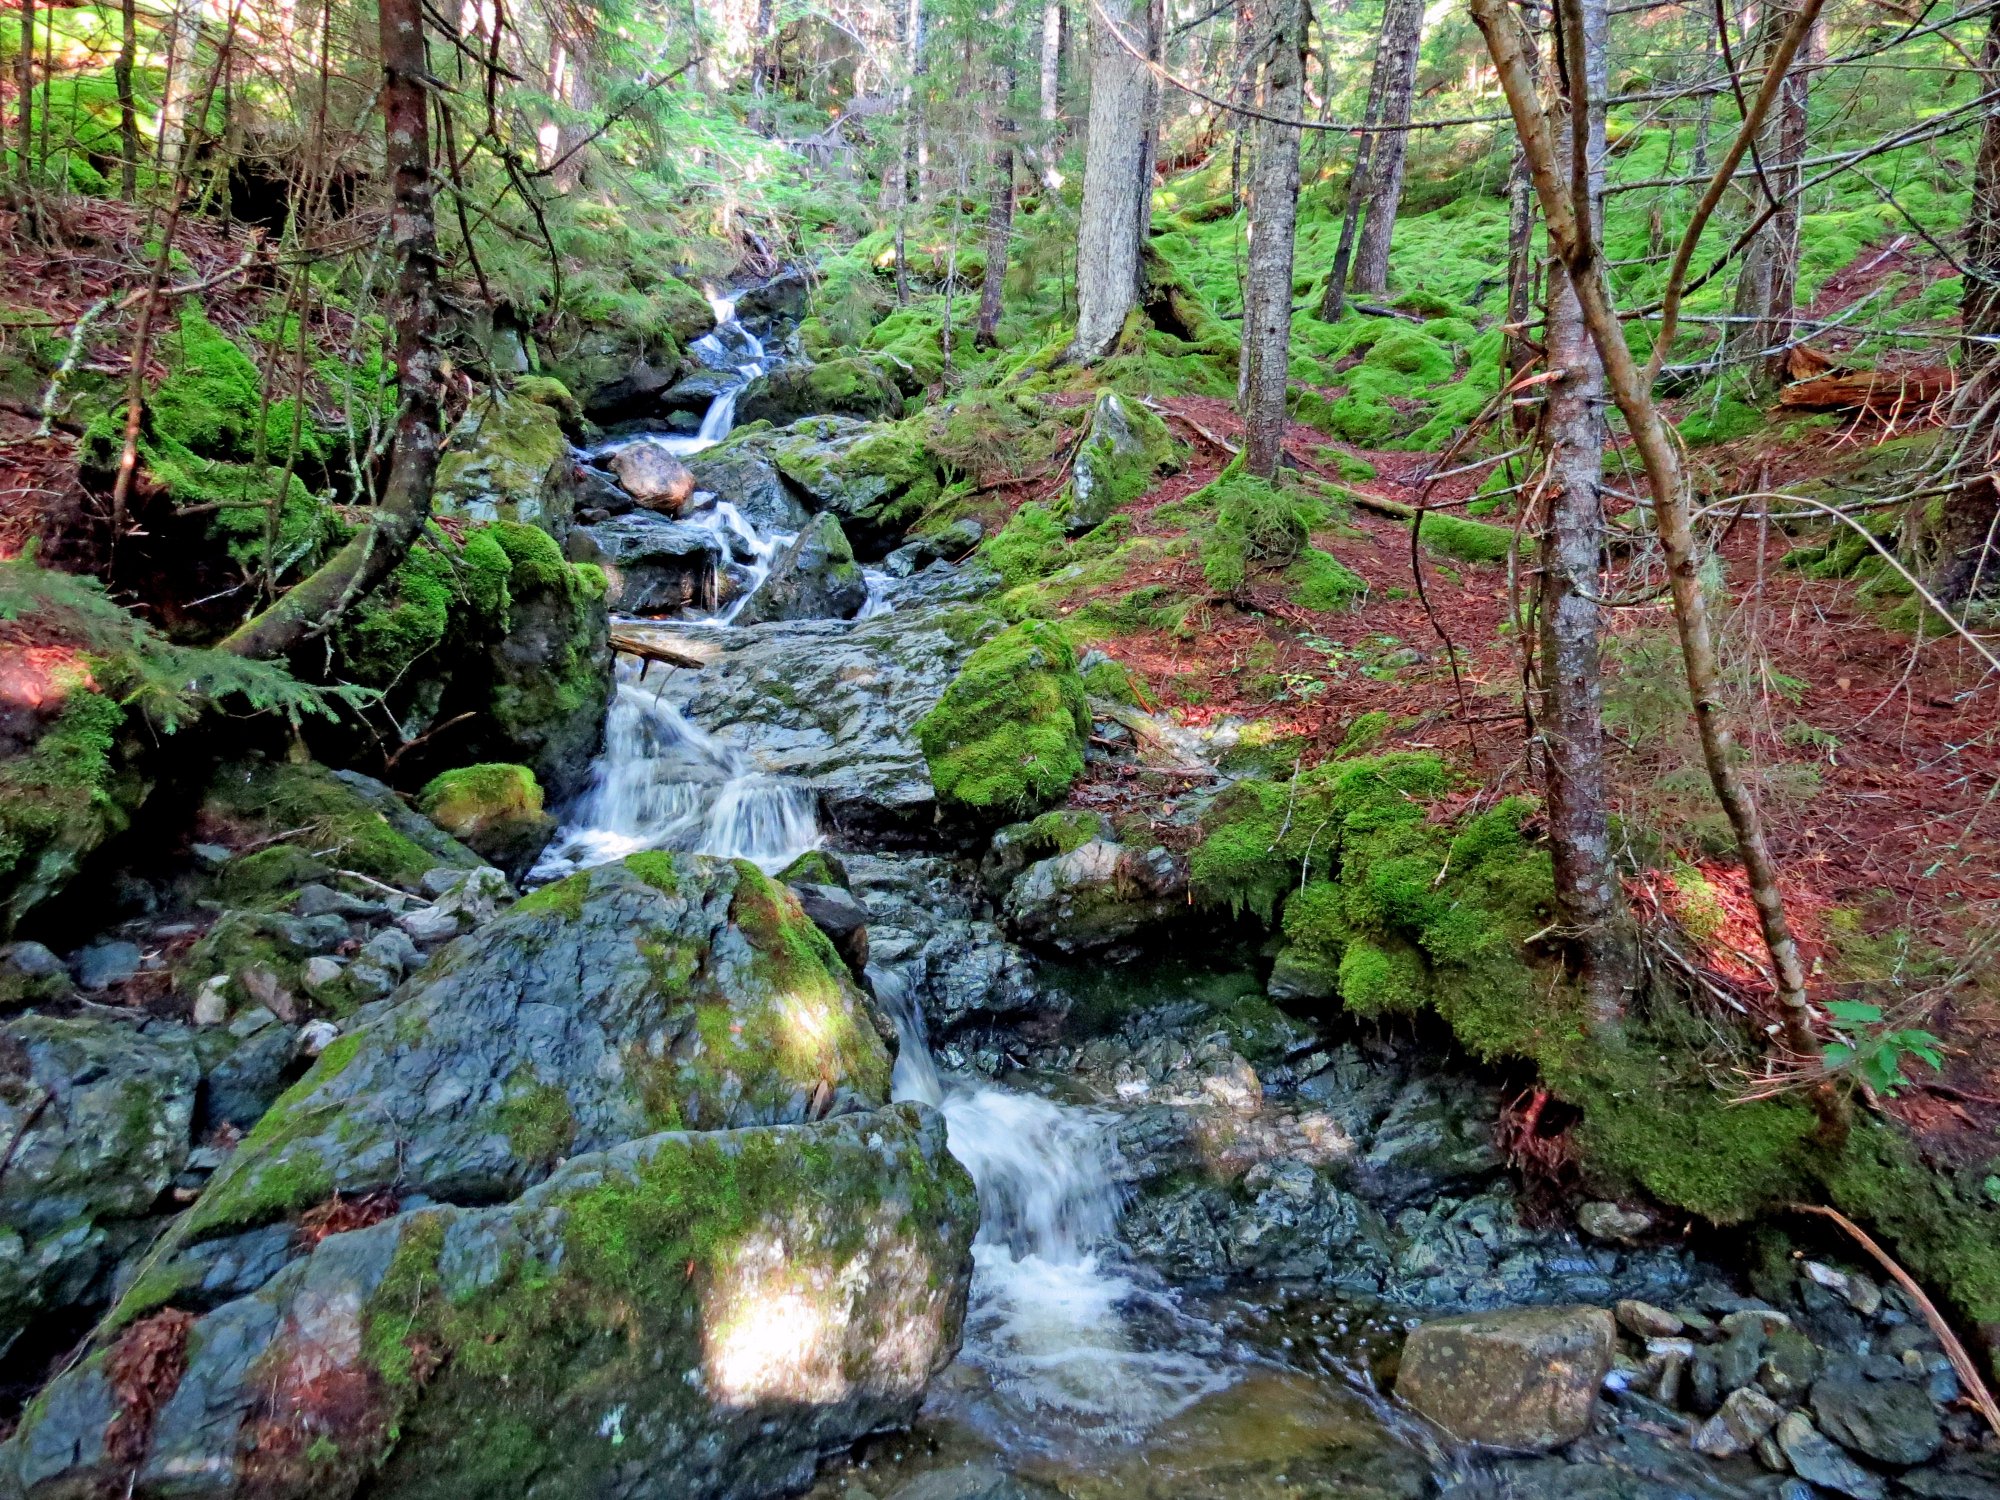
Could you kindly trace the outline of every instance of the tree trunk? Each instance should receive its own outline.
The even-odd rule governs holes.
[[[177,0],[170,24],[169,49],[161,97],[158,145],[162,171],[170,178],[180,172],[187,131],[185,117],[202,29],[202,0]]]
[[[1000,13],[1000,46],[1007,50],[1001,65],[992,70],[993,85],[998,96],[991,123],[991,174],[985,260],[980,301],[974,336],[975,347],[990,348],[996,344],[998,323],[1002,312],[1007,259],[1011,246],[1015,191],[1015,166],[1013,100],[1017,77],[1009,16],[1004,8]]]
[[[1617,404],[1643,463],[1666,567],[1691,703],[1708,777],[1733,829],[1773,975],[1784,1044],[1804,1062],[1819,1055],[1808,1009],[1805,967],[1789,925],[1775,860],[1768,846],[1758,806],[1737,765],[1737,747],[1719,687],[1721,675],[1677,449],[1651,393],[1648,377],[1630,351],[1588,220],[1580,224],[1574,210],[1576,183],[1565,180],[1507,0],[1470,0],[1473,17],[1487,42],[1528,158],[1552,248],[1564,263]],[[1824,1136],[1835,1137],[1844,1129],[1844,1110],[1829,1084],[1812,1092]],[[1575,21],[1574,6],[1565,4],[1560,15],[1566,28]]]
[[[1410,119],[1424,15],[1423,0],[1388,0],[1375,68],[1383,77],[1379,118],[1383,127],[1374,146],[1364,221],[1355,255],[1353,286],[1359,292],[1380,293],[1386,289],[1390,246],[1401,192],[1407,140],[1406,126]]]
[[[1773,146],[1766,173],[1779,206],[1766,231],[1768,282],[1759,330],[1760,348],[1774,349],[1790,340],[1794,330],[1800,248],[1801,205],[1799,195],[1808,143],[1808,84],[1818,30],[1815,26],[1785,77],[1772,128]],[[1788,5],[1773,4],[1770,9],[1771,41],[1767,54],[1775,53],[1797,10],[1797,0]],[[1764,374],[1775,385],[1785,377],[1786,354],[1776,353],[1767,358]]]
[[[1237,0],[1233,15],[1231,72],[1229,90],[1230,101],[1242,108],[1253,104],[1260,59],[1258,32],[1259,14],[1254,0]],[[1243,170],[1245,143],[1251,124],[1250,116],[1237,114],[1233,116],[1230,173],[1230,199],[1233,211],[1240,212],[1245,205]]]
[[[1137,183],[1136,213],[1138,218],[1137,242],[1142,248],[1151,237],[1152,193],[1157,164],[1162,110],[1162,85],[1150,69],[1144,75],[1145,93],[1144,110],[1145,130],[1144,153]],[[1163,64],[1166,32],[1166,0],[1148,0],[1146,11],[1145,53],[1155,65]],[[1135,293],[1144,289],[1135,282]]]
[[[1058,164],[1061,154],[1060,105],[1060,63],[1064,19],[1063,0],[1046,0],[1043,12],[1039,59],[1039,113],[1042,126],[1042,150],[1044,157],[1041,179],[1044,189],[1054,193],[1061,185]]]
[[[767,137],[772,131],[766,97],[770,84],[771,60],[770,50],[773,21],[773,0],[757,0],[754,28],[750,83],[751,99],[748,122],[752,130]]]
[[[1143,66],[1132,50],[1145,53],[1145,0],[1093,0],[1091,32],[1091,88],[1084,187],[1079,228],[1076,269],[1078,328],[1065,358],[1086,364],[1103,358],[1115,345],[1134,303],[1140,266],[1139,218],[1134,208],[1147,146],[1143,123],[1148,88]]]
[[[436,360],[437,308],[437,259],[428,125],[427,62],[422,0],[378,0],[385,158],[391,186],[390,245],[397,264],[394,318],[399,408],[387,482],[368,523],[322,566],[225,639],[222,647],[244,656],[264,658],[285,655],[328,628],[396,569],[429,521],[439,446],[439,380]]]
[[[1949,605],[1965,601],[1976,592],[1991,593],[2000,585],[2000,488],[1993,475],[2000,464],[2000,102],[1986,105],[1975,166],[1963,261],[1965,270],[1961,320],[1959,385],[1949,426],[1963,435],[1955,475],[1961,486],[1944,496],[1934,534],[1926,539],[1932,592]],[[1987,94],[2000,84],[2000,11],[1990,12],[1978,90]]]
[[[114,79],[120,115],[119,125],[121,152],[120,193],[123,200],[130,202],[136,197],[136,175],[140,147],[133,79],[137,47],[136,0],[122,0],[120,46],[114,66]]]
[[[1557,913],[1595,1025],[1609,1029],[1620,1023],[1631,981],[1633,949],[1624,918],[1611,843],[1601,673],[1600,559],[1603,532],[1602,473],[1606,431],[1604,370],[1567,271],[1559,264],[1549,268],[1546,319],[1547,367],[1559,377],[1549,385],[1545,415],[1551,477],[1538,592],[1538,723]],[[1605,0],[1578,0],[1588,107],[1582,125],[1588,163],[1588,200],[1592,223],[1601,231],[1607,63]],[[1555,148],[1559,160],[1570,159],[1575,118],[1563,98]]]
[[[32,97],[34,74],[34,46],[36,11],[34,0],[20,0],[20,49],[16,61],[16,81],[18,100],[17,145],[17,181],[20,198],[25,203],[30,192],[33,119]]]
[[[1364,109],[1363,124],[1371,128],[1356,138],[1355,155],[1348,184],[1342,226],[1317,315],[1322,321],[1335,322],[1343,315],[1355,237],[1363,204],[1366,200],[1376,138],[1372,128],[1379,123],[1384,76],[1379,64],[1371,73],[1370,89]]]
[[[1240,362],[1245,426],[1244,466],[1247,472],[1269,479],[1275,477],[1287,424],[1287,381],[1299,162],[1300,129],[1280,122],[1299,118],[1303,102],[1305,23],[1303,0],[1269,0],[1261,47],[1263,85],[1256,96],[1261,114],[1278,118],[1255,121],[1252,173],[1254,182]]]

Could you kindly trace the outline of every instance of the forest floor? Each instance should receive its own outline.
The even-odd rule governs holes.
[[[1856,581],[1816,578],[1784,561],[1796,541],[1777,528],[1738,524],[1721,545],[1729,606],[1722,630],[1794,920],[1818,969],[1820,999],[1841,994],[1841,952],[1865,951],[1875,979],[1885,967],[1916,975],[2000,923],[2000,725],[1983,665],[1956,637],[1918,643],[1889,629]],[[1307,761],[1334,755],[1363,714],[1386,713],[1392,726],[1377,748],[1431,749],[1452,758],[1485,801],[1533,787],[1523,712],[1524,661],[1507,565],[1458,562],[1413,549],[1408,525],[1358,504],[1314,541],[1369,583],[1362,607],[1340,615],[1305,610],[1254,584],[1235,600],[1213,598],[1193,555],[1164,557],[1127,572],[1102,593],[1155,584],[1198,598],[1193,631],[1137,630],[1103,646],[1143,680],[1156,704],[1189,725],[1255,719],[1302,743]],[[1684,768],[1699,764],[1685,721],[1670,611],[1663,600],[1613,612],[1608,713],[1621,813],[1665,844],[1651,852],[1699,871],[1709,908],[1700,967],[1717,988],[1756,1006],[1759,940],[1746,892],[1706,798]],[[1910,1011],[1947,1041],[1948,1065],[1940,1076],[1912,1063],[1914,1088],[1886,1104],[1942,1156],[1972,1159],[1989,1154],[2000,1123],[2000,995],[1977,975],[1970,984],[1906,987]],[[1186,397],[1153,402],[1191,447],[1188,464],[1128,508],[1138,535],[1179,536],[1160,511],[1215,479],[1241,440],[1241,420],[1226,400]],[[1376,467],[1376,478],[1345,487],[1387,501],[1447,507],[1471,497],[1483,470],[1422,487],[1436,455],[1341,448]],[[1724,472],[1747,476],[1781,461],[1786,483],[1800,482],[1842,457],[1833,444],[1773,453],[1768,433],[1710,452]],[[1107,770],[1075,794],[1083,804],[1170,815],[1174,804]],[[1285,448],[1300,471],[1337,481],[1323,433],[1294,425]],[[1686,921],[1685,892],[1666,880],[1631,892],[1638,909],[1662,903]],[[1851,432],[1847,443],[1869,444],[1877,433]]]

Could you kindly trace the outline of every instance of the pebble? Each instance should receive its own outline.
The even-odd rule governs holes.
[[[1642,1211],[1607,1202],[1590,1202],[1580,1206],[1577,1215],[1578,1227],[1590,1238],[1613,1243],[1629,1243],[1651,1230],[1654,1222],[1652,1216]]]
[[[30,940],[20,940],[0,949],[0,955],[14,971],[28,978],[43,979],[56,977],[65,974],[65,966],[55,953],[43,944]]]
[[[1852,1308],[1863,1317],[1873,1317],[1882,1305],[1882,1291],[1871,1279],[1857,1273],[1846,1272],[1819,1262],[1809,1260],[1804,1263],[1803,1269],[1808,1278],[1818,1285],[1843,1297]]]
[[[338,959],[324,954],[310,958],[302,968],[301,983],[309,993],[317,994],[338,982],[344,973],[344,964]]]
[[[323,1019],[314,1019],[301,1028],[298,1037],[298,1051],[301,1056],[316,1059],[339,1034],[338,1028],[333,1022]]]
[[[1683,1320],[1667,1310],[1636,1299],[1625,1299],[1616,1302],[1614,1314],[1620,1326],[1636,1337],[1644,1339],[1668,1338],[1681,1334],[1684,1327]]]
[[[457,935],[460,925],[456,915],[437,906],[430,906],[403,914],[396,919],[397,926],[420,946],[433,946],[444,942]]]
[[[370,901],[338,891],[325,885],[314,883],[301,888],[293,904],[293,911],[303,917],[334,915],[349,919],[378,917],[386,913],[386,907],[378,902]]]
[[[1789,1414],[1779,1423],[1776,1431],[1777,1441],[1795,1473],[1809,1483],[1847,1495],[1853,1500],[1885,1500],[1885,1488],[1881,1479],[1856,1463],[1815,1427],[1807,1415],[1796,1411]]]
[[[1728,1458],[1749,1451],[1777,1425],[1783,1415],[1782,1410],[1764,1394],[1751,1386],[1731,1392],[1715,1416],[1709,1419],[1695,1434],[1692,1445],[1696,1451],[1713,1458]]]
[[[275,972],[263,963],[246,966],[236,977],[245,991],[254,1002],[264,1007],[281,1020],[288,1022],[298,1019],[295,999]]]
[[[137,944],[122,939],[91,944],[72,955],[71,962],[79,985],[87,990],[103,990],[132,978],[139,970],[143,954]]]
[[[195,843],[190,846],[190,853],[196,862],[210,872],[218,870],[233,857],[233,851],[226,846],[212,843]]]
[[[361,948],[359,958],[393,976],[398,975],[421,964],[422,954],[406,932],[399,927],[388,927],[379,932]]]
[[[206,1027],[219,1025],[228,1019],[227,987],[229,982],[226,975],[215,975],[204,982],[197,991],[192,1007],[192,1020],[196,1026]]]
[[[437,867],[425,872],[419,883],[424,894],[435,900],[451,893],[463,884],[469,872],[458,867]]]

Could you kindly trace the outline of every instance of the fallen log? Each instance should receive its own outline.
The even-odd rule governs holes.
[[[616,653],[636,657],[648,667],[653,664],[699,669],[711,664],[720,654],[720,647],[714,644],[656,632],[643,627],[613,626],[609,635],[610,645]]]
[[[1779,394],[1780,407],[1811,410],[1865,410],[1877,414],[1907,415],[1949,396],[1955,387],[1955,375],[1945,366],[1926,366],[1900,370],[1877,370],[1828,375],[1789,384]]]

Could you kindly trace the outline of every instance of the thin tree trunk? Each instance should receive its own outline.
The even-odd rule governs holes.
[[[134,72],[137,48],[136,0],[122,0],[120,46],[114,66],[114,79],[119,107],[121,152],[120,193],[123,200],[129,202],[136,198],[136,176],[140,145],[134,89]]]
[[[770,45],[773,22],[773,0],[757,0],[754,28],[750,83],[751,99],[748,124],[755,133],[767,136],[772,132],[766,99],[771,69]]]
[[[1066,358],[1088,364],[1104,357],[1114,346],[1134,305],[1140,265],[1139,221],[1135,201],[1145,157],[1146,134],[1142,127],[1147,94],[1145,70],[1125,44],[1145,53],[1145,0],[1093,0],[1091,34],[1091,88],[1085,176],[1077,249],[1078,328]]]
[[[1736,744],[1721,696],[1718,654],[1699,574],[1699,563],[1677,450],[1651,394],[1650,383],[1630,351],[1587,220],[1581,227],[1573,207],[1574,183],[1564,181],[1516,27],[1504,0],[1470,0],[1473,17],[1487,42],[1528,157],[1552,247],[1566,267],[1616,401],[1644,466],[1667,570],[1694,717],[1710,782],[1732,825],[1773,974],[1784,1042],[1800,1058],[1813,1059],[1818,1051],[1809,1016],[1805,968],[1789,926],[1775,860],[1770,851],[1757,804],[1736,763]],[[1845,1122],[1841,1104],[1828,1083],[1813,1092],[1824,1132],[1836,1135]],[[1573,9],[1566,4],[1561,13],[1564,26],[1574,26]]]
[[[366,525],[322,566],[224,640],[223,647],[245,657],[283,656],[326,629],[395,570],[429,521],[439,446],[439,381],[436,361],[437,309],[437,261],[426,86],[428,74],[422,0],[378,0],[385,158],[391,185],[390,242],[398,267],[394,310],[399,405],[393,450],[383,496]]]
[[[1061,155],[1060,96],[1060,63],[1064,19],[1063,0],[1046,0],[1043,12],[1039,59],[1039,113],[1042,126],[1041,148],[1044,158],[1041,180],[1044,188],[1052,193],[1061,186],[1058,165]]]
[[[1517,146],[1511,164],[1508,188],[1510,205],[1507,296],[1505,319],[1507,334],[1505,371],[1509,384],[1534,362],[1534,343],[1528,328],[1538,266],[1533,253],[1534,195],[1524,153]],[[1516,427],[1524,430],[1533,423],[1522,408],[1517,408]]]
[[[1779,205],[1767,229],[1768,285],[1759,328],[1762,349],[1775,349],[1789,340],[1794,329],[1800,249],[1801,205],[1798,197],[1808,142],[1808,85],[1818,29],[1809,33],[1796,61],[1786,74],[1772,128],[1773,146],[1766,174]],[[1774,54],[1797,9],[1796,0],[1789,7],[1772,4],[1768,23],[1774,27],[1769,51]],[[1786,355],[1780,352],[1768,358],[1764,373],[1773,384],[1782,380],[1786,372]]]
[[[1255,91],[1259,54],[1257,9],[1252,0],[1239,0],[1234,8],[1230,92],[1232,102],[1242,107],[1251,104]],[[1244,143],[1250,126],[1249,116],[1238,114],[1233,117],[1230,171],[1230,199],[1233,211],[1239,211],[1244,207],[1243,174]]]
[[[992,116],[991,173],[985,259],[981,295],[974,336],[975,347],[990,348],[997,343],[997,327],[1003,310],[1004,284],[1012,236],[1015,190],[1015,166],[1013,100],[1017,79],[1010,16],[1005,8],[999,14],[1001,36],[999,44],[1007,50],[1003,62],[992,74],[999,98]]]
[[[1286,400],[1296,215],[1299,180],[1300,128],[1278,122],[1299,119],[1303,101],[1305,18],[1303,0],[1269,0],[1266,42],[1261,46],[1263,85],[1257,96],[1262,114],[1277,118],[1256,120],[1252,171],[1254,182],[1243,332],[1240,357],[1245,426],[1244,466],[1247,472],[1269,479],[1276,476],[1288,421]]]
[[[162,173],[170,177],[180,172],[187,131],[185,118],[189,83],[192,79],[202,28],[201,0],[177,0],[172,16],[166,75],[162,87],[158,146]]]
[[[1378,137],[1373,128],[1380,123],[1387,72],[1383,63],[1389,27],[1395,20],[1399,0],[1388,0],[1363,115],[1363,124],[1370,128],[1356,138],[1355,157],[1349,178],[1342,224],[1317,316],[1327,322],[1337,321],[1344,312],[1355,240],[1369,188]]]
[[[1538,591],[1538,722],[1557,913],[1596,1027],[1614,1029],[1624,1014],[1633,954],[1620,897],[1610,836],[1601,667],[1600,561],[1603,531],[1602,474],[1606,430],[1604,370],[1566,269],[1555,264],[1547,276],[1546,344],[1548,368],[1558,376],[1549,386],[1545,413],[1551,480]],[[1589,214],[1601,233],[1607,61],[1605,0],[1577,0],[1583,48],[1582,74],[1588,85],[1584,133]],[[1571,157],[1577,122],[1569,100],[1561,95],[1555,150],[1560,160]]]
[[[1137,242],[1142,248],[1150,238],[1153,187],[1157,166],[1162,107],[1162,86],[1155,75],[1148,70],[1145,75],[1145,131],[1144,154],[1137,182]],[[1148,0],[1146,15],[1146,55],[1156,65],[1163,64],[1166,28],[1165,0]],[[1143,266],[1136,273],[1143,276]]]
[[[907,264],[907,236],[909,212],[919,179],[918,175],[923,154],[923,105],[919,85],[924,47],[924,24],[922,0],[909,0],[904,14],[905,72],[902,93],[902,123],[896,179],[896,218],[894,238],[895,275],[898,305],[908,304],[910,293]]]
[[[1993,477],[2000,464],[2000,281],[2000,103],[1987,104],[1977,153],[1962,263],[1965,270],[1961,309],[1959,389],[1954,401],[1952,429],[1964,433],[1956,475],[1961,485],[1943,498],[1935,529],[1924,539],[1932,591],[1950,605],[2000,587],[2000,486]],[[2000,82],[2000,11],[1990,12],[1978,89],[1990,93]],[[1919,535],[1927,529],[1919,518],[1915,529]]]
[[[1378,293],[1386,290],[1390,247],[1401,193],[1408,132],[1400,128],[1410,121],[1424,14],[1423,0],[1389,0],[1375,66],[1383,77],[1379,117],[1382,126],[1373,153],[1364,220],[1355,253],[1353,284],[1356,291]]]
[[[18,103],[16,171],[19,195],[25,204],[30,191],[33,120],[34,41],[36,18],[35,0],[20,0],[21,47],[16,60],[16,80]]]

